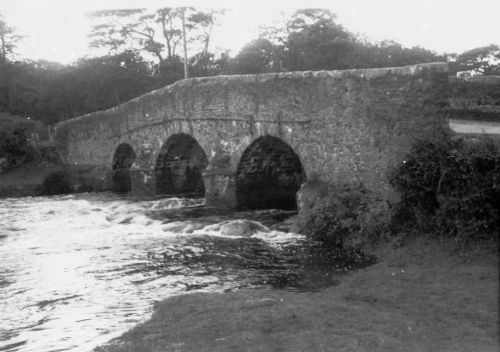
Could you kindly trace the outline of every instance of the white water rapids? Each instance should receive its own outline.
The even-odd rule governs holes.
[[[253,274],[240,274],[248,267],[259,269],[252,261],[253,254],[242,254],[247,247],[264,258],[274,258],[273,251],[299,240],[300,235],[272,230],[256,221],[227,216],[223,217],[183,218],[172,209],[198,209],[203,200],[174,198],[145,201],[139,201],[121,197],[108,193],[45,197],[0,199],[0,351],[89,351],[148,318],[154,303],[173,295],[196,291],[221,292],[255,282]],[[234,268],[226,262],[229,256],[240,263]],[[276,259],[271,259],[264,267],[276,267]],[[211,260],[210,266],[204,265],[204,260]],[[189,238],[201,238],[198,242]]]

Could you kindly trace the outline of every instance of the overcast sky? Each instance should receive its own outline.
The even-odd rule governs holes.
[[[316,7],[327,8],[338,15],[338,22],[352,32],[359,33],[372,40],[392,39],[406,46],[418,45],[439,52],[460,52],[477,47],[500,42],[500,0],[411,0],[249,0],[243,1],[231,0],[41,0],[0,0],[0,10],[8,24],[17,28],[20,33],[28,37],[19,45],[18,51],[21,57],[35,59],[40,58],[67,63],[88,54],[88,42],[86,36],[90,31],[91,22],[86,13],[99,9],[121,8],[193,6],[200,8],[228,8],[232,10],[222,19],[223,23],[214,30],[214,46],[224,49],[230,49],[233,56],[245,44],[257,36],[259,26],[273,23],[282,18],[281,11],[288,15],[296,8]]]

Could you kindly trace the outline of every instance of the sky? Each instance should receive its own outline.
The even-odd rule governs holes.
[[[473,48],[490,44],[500,44],[500,0],[349,0],[185,0],[0,0],[0,11],[9,26],[16,27],[19,33],[27,37],[18,45],[19,58],[44,59],[68,64],[79,58],[89,54],[87,35],[92,25],[91,19],[85,14],[100,9],[127,8],[149,8],[154,9],[162,7],[191,6],[199,8],[226,8],[230,10],[213,33],[213,48],[228,49],[233,56],[238,53],[242,46],[258,36],[259,27],[280,22],[297,8],[326,8],[337,14],[339,23],[352,32],[361,34],[370,40],[377,41],[388,39],[394,40],[406,46],[420,46],[441,53],[462,52]]]

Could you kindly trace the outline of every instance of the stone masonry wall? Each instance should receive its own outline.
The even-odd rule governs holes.
[[[370,189],[386,195],[391,190],[386,180],[387,171],[402,160],[406,151],[415,140],[423,138],[438,138],[447,128],[444,117],[438,114],[439,106],[438,98],[447,88],[447,64],[433,63],[405,67],[338,71],[296,72],[254,75],[224,76],[188,79],[149,93],[108,110],[93,113],[60,123],[56,128],[56,140],[66,148],[66,158],[69,163],[100,165],[111,167],[115,149],[121,142],[130,144],[138,156],[132,168],[134,193],[154,193],[154,167],[161,147],[170,136],[177,133],[185,133],[193,136],[205,152],[209,160],[205,181],[214,203],[221,198],[227,205],[234,201],[234,177],[241,155],[256,138],[266,135],[278,137],[291,146],[300,159],[307,176],[313,172],[325,179],[336,181],[361,181]]]

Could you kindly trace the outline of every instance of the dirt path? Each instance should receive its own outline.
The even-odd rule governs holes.
[[[348,351],[499,351],[498,301],[499,283],[497,248],[469,250],[467,255],[454,253],[433,241],[420,239],[407,246],[395,249],[387,245],[377,250],[379,262],[373,266],[345,275],[338,286],[330,287],[319,292],[294,292],[265,289],[246,290],[224,294],[193,294],[168,299],[157,306],[152,319],[126,333],[106,346],[95,350],[100,352],[159,351]]]

